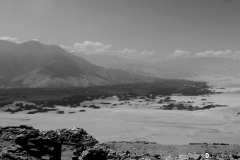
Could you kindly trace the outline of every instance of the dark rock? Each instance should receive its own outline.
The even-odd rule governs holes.
[[[232,156],[234,159],[239,159],[240,158],[240,154],[233,153]]]

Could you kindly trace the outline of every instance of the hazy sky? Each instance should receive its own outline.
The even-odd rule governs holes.
[[[224,51],[229,50],[233,52],[240,50],[240,0],[0,0],[0,37],[8,37],[17,38],[20,42],[32,39],[36,39],[45,44],[66,45],[83,52],[89,49],[93,52],[99,52],[107,51],[116,52],[120,54],[132,54],[149,55],[155,57],[161,55],[166,55],[177,51],[181,54],[189,53]]]

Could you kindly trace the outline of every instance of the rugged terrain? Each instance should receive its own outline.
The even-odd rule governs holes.
[[[118,69],[107,69],[93,64],[82,58],[69,53],[60,47],[53,45],[45,45],[37,41],[30,41],[19,44],[7,41],[0,40],[0,87],[5,88],[29,87],[32,88],[51,88],[76,87],[99,86],[111,85],[124,83],[147,82],[151,82],[155,80],[152,78],[146,77],[139,75],[132,75],[125,71]]]
[[[41,159],[58,159],[56,158],[68,159],[97,160],[139,159],[148,160],[167,159],[165,160],[176,159],[191,159],[195,160],[206,159],[236,159],[240,158],[240,146],[236,145],[222,144],[210,144],[204,143],[184,145],[185,146],[171,145],[163,145],[152,142],[138,141],[134,142],[122,141],[116,142],[116,141],[104,143],[100,143],[86,132],[85,130],[80,128],[62,129],[47,131],[41,131],[30,126],[20,125],[22,126],[16,126],[0,127],[0,139],[1,143],[0,148],[0,158],[4,160],[18,160],[16,159],[25,160],[30,159],[34,160]]]

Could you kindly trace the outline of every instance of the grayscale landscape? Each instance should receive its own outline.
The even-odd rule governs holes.
[[[19,1],[15,0],[0,0],[0,159],[7,160],[57,160],[61,159],[102,160],[127,160],[134,159],[155,160],[159,159],[170,160],[200,160],[207,159],[232,160],[240,158],[240,51],[239,45],[240,39],[240,32],[239,11],[240,1],[236,0],[151,0],[147,1],[141,0],[84,0],[80,1],[46,0]]]

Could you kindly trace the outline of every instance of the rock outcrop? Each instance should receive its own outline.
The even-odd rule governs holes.
[[[174,145],[162,145],[154,142],[138,141],[133,142],[129,141],[115,141],[104,143],[100,143],[83,129],[75,127],[70,129],[62,129],[46,131],[37,130],[30,126],[22,125],[20,126],[16,126],[0,127],[0,159],[7,160],[60,160],[62,152],[69,151],[73,153],[73,157],[68,157],[68,159],[85,160],[159,160],[157,159],[166,160],[196,160],[207,159],[232,160],[240,158],[240,145],[233,145],[218,143],[213,144],[201,143],[192,143],[189,145],[180,146]]]
[[[16,126],[0,127],[0,139],[5,145],[0,146],[2,151],[0,155],[4,158],[13,159],[22,159],[30,157],[28,156],[38,159],[42,158],[44,156],[48,158],[48,159],[52,157],[53,159],[57,157],[61,158],[61,150],[71,150],[72,146],[77,147],[81,147],[85,149],[88,146],[95,145],[98,141],[88,134],[84,129],[75,127],[70,129],[62,129],[46,131],[41,131],[30,126],[20,125],[22,126]],[[68,145],[67,147],[62,147],[63,144]]]

